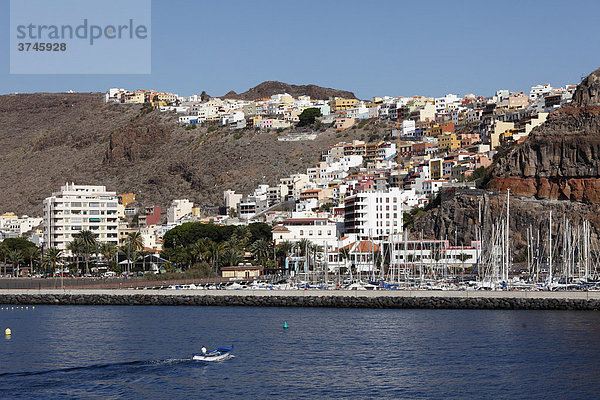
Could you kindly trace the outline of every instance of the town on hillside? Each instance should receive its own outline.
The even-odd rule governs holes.
[[[314,166],[279,179],[277,184],[261,183],[250,193],[224,192],[219,214],[207,215],[205,209],[187,199],[173,199],[167,210],[152,204],[138,204],[135,193],[117,193],[104,186],[90,185],[84,182],[67,183],[44,200],[42,217],[18,216],[8,211],[0,216],[0,249],[5,260],[3,275],[19,276],[63,274],[101,275],[163,273],[204,265],[203,275],[242,278],[262,276],[297,276],[311,273],[352,274],[383,278],[384,271],[399,278],[406,270],[407,259],[420,259],[422,264],[439,266],[440,254],[444,254],[444,264],[471,271],[480,257],[481,240],[458,244],[450,238],[410,239],[405,232],[407,221],[429,204],[443,187],[470,188],[481,178],[497,152],[514,143],[520,143],[555,110],[571,100],[576,85],[554,88],[547,84],[533,86],[529,93],[499,90],[491,97],[448,94],[442,97],[374,97],[370,102],[352,98],[311,99],[308,95],[294,98],[286,92],[251,101],[196,95],[187,97],[149,90],[130,91],[113,88],[106,92],[105,101],[121,105],[143,104],[159,111],[178,115],[177,122],[191,129],[205,125],[243,131],[248,129],[281,131],[293,127],[307,127],[309,133],[281,140],[312,140],[323,127],[339,132],[364,126],[373,121],[385,121],[388,131],[384,139],[343,141],[322,150]],[[19,254],[7,244],[24,237],[41,251]],[[50,250],[61,257],[54,259],[53,270],[39,268]],[[190,227],[195,223],[218,227],[200,234]],[[442,270],[431,267],[433,276]]]

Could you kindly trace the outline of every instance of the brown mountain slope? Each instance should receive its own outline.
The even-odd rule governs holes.
[[[342,140],[350,140],[366,134],[359,130],[350,130],[347,137],[337,138],[333,132],[321,133],[315,141],[279,142],[276,133],[245,131],[239,136],[230,131],[218,130],[209,134],[205,129],[184,130],[176,125],[176,115],[153,111],[146,115],[141,115],[142,106],[105,104],[100,94],[32,94],[0,96],[0,181],[4,185],[0,194],[0,212],[13,211],[21,214],[40,215],[42,207],[42,200],[67,182],[107,185],[110,190],[136,193],[142,204],[167,206],[172,199],[186,197],[201,205],[216,206],[222,204],[222,191],[229,188],[248,193],[260,182],[275,183],[280,177],[301,171],[316,162],[322,148]]]
[[[331,97],[356,98],[354,93],[347,91],[321,87],[316,85],[293,85],[276,81],[266,81],[242,93],[238,94],[233,90],[224,95],[223,98],[247,100],[253,100],[268,97],[277,94],[287,93],[291,95],[295,98],[302,95],[309,96],[313,99],[328,99]]]

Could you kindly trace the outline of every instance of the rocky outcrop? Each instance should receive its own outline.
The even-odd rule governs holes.
[[[477,189],[446,189],[440,193],[439,204],[433,207],[425,214],[414,222],[411,232],[416,240],[423,233],[424,238],[437,239],[450,239],[452,244],[456,235],[458,241],[457,245],[470,245],[470,242],[476,240],[475,228],[480,225],[484,235],[488,235],[497,219],[504,216],[506,211],[506,193]],[[560,236],[562,232],[562,223],[563,217],[569,220],[572,226],[580,224],[583,219],[590,221],[592,229],[592,241],[596,246],[600,237],[600,215],[598,211],[598,205],[577,202],[546,200],[539,200],[526,197],[517,197],[511,196],[510,205],[510,237],[516,257],[525,250],[527,241],[526,235],[527,228],[531,227],[533,232],[539,232],[542,238],[547,237],[549,211],[552,210],[555,220],[553,226],[553,236]],[[482,221],[478,221],[480,208]],[[511,186],[512,193],[516,186]]]
[[[233,90],[224,95],[223,98],[247,100],[254,100],[271,96],[277,94],[287,93],[296,98],[299,96],[309,96],[313,99],[328,99],[332,97],[356,98],[353,92],[348,91],[321,87],[316,85],[293,85],[276,81],[266,81],[252,88],[245,92],[238,94]]]
[[[600,204],[600,68],[586,78],[578,87],[575,93],[573,103],[551,114],[546,122],[534,130],[524,142],[513,149],[504,157],[500,157],[491,171],[488,188],[501,191],[511,188],[513,195],[533,196],[539,199],[555,199]]]
[[[595,106],[600,105],[600,68],[592,73],[581,82],[573,96],[573,105],[581,107],[590,106]]]

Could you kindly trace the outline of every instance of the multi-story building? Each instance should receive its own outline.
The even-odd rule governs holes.
[[[44,233],[44,243],[46,248],[55,247],[61,250],[65,250],[67,244],[74,239],[74,235],[84,230],[90,230],[95,234],[98,241],[112,243],[116,245],[118,241],[118,200],[116,192],[107,191],[105,186],[76,185],[67,183],[59,192],[53,193],[51,197],[46,198],[43,203]]]
[[[344,209],[345,213],[344,220],[345,234],[355,234],[358,240],[366,240],[370,239],[381,240],[392,234],[396,234],[402,231],[403,221],[403,203],[405,195],[400,190],[391,190],[387,192],[362,192],[345,198],[344,203]]]
[[[332,112],[335,112],[344,111],[350,108],[352,108],[360,101],[356,99],[354,99],[353,99],[336,98],[336,99],[329,102],[329,106],[330,106]]]
[[[179,220],[183,217],[187,215],[192,214],[193,202],[191,202],[187,199],[183,199],[179,200],[173,200],[173,201],[167,212],[167,220],[169,224],[174,223]]]
[[[336,223],[328,218],[290,218],[283,221],[281,225],[278,225],[273,228],[272,235],[273,240],[276,245],[286,241],[295,243],[303,239],[307,239],[312,243],[319,246],[326,246],[331,249],[335,246],[338,239],[337,234]]]

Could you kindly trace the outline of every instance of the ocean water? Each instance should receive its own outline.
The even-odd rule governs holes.
[[[437,310],[389,310],[277,308],[109,306],[40,306],[27,310],[7,310],[0,311],[0,334],[7,326],[13,331],[10,337],[0,337],[0,398],[169,399],[205,398],[218,399],[238,398],[341,399],[591,399],[600,397],[600,312]],[[190,359],[204,345],[209,349],[228,344],[234,344],[233,359],[210,363]],[[282,327],[285,320],[290,325],[286,331]]]

